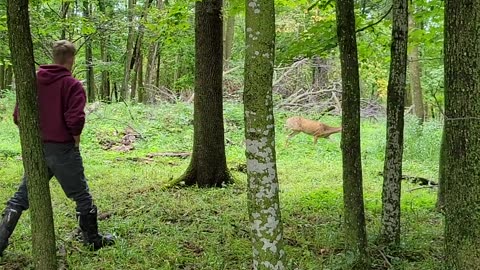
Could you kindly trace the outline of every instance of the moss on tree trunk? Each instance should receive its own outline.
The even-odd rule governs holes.
[[[34,61],[32,40],[29,23],[28,0],[7,0],[7,21],[9,36],[9,42],[15,74],[17,98],[19,106],[20,123],[19,123],[23,162],[26,175],[28,179],[27,187],[30,206],[33,260],[35,269],[42,270],[48,270],[57,269],[54,227],[49,186],[48,170],[43,155],[43,149],[40,134]]]
[[[278,270],[285,269],[286,263],[285,253],[283,247],[283,231],[279,199],[279,185],[277,176],[275,142],[275,130],[273,110],[272,87],[273,72],[275,55],[275,9],[273,0],[246,0],[246,49],[244,82],[245,80],[244,100],[245,130],[248,186],[249,190],[248,195],[250,220],[252,228],[253,269],[274,269]]]
[[[398,245],[400,241],[400,205],[401,191],[402,169],[403,145],[404,121],[404,102],[407,67],[408,20],[408,0],[395,0],[393,3],[393,20],[390,71],[387,98],[387,130],[384,169],[384,177],[382,199],[382,218],[381,233],[380,237],[383,243],[390,246]]]
[[[445,73],[445,165],[445,219],[446,269],[452,270],[469,269],[479,269],[480,261],[480,124],[479,118],[480,112],[480,72],[478,64],[480,60],[480,43],[478,39],[480,23],[480,1],[464,0],[446,0],[445,5],[445,55],[444,59]]]
[[[195,78],[194,117],[194,141],[192,157],[189,167],[180,180],[184,181],[186,185],[197,185],[203,187],[221,186],[232,181],[226,165],[225,144],[223,120],[223,94],[222,90],[223,64],[223,38],[223,32],[221,11],[222,7],[222,0],[203,0],[195,3],[195,49],[196,53],[195,64],[196,71]]]
[[[360,143],[360,96],[358,62],[355,28],[354,0],[337,0],[336,8],[337,26],[337,34],[340,52],[342,84],[342,129],[341,145],[343,160],[343,181],[344,203],[344,217],[345,243],[346,249],[354,254],[355,259],[351,268],[354,269],[367,269],[368,262],[366,249],[367,245],[362,184],[362,173]]]

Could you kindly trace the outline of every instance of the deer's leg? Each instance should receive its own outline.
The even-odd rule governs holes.
[[[314,145],[316,145],[318,140],[318,136],[314,135]]]
[[[285,144],[285,147],[287,147],[290,139],[299,133],[298,131],[292,131],[287,137]]]

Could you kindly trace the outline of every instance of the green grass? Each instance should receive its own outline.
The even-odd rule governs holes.
[[[193,188],[162,190],[161,185],[181,175],[188,165],[189,159],[156,157],[151,163],[131,161],[136,157],[144,157],[148,153],[172,151],[191,151],[193,133],[192,118],[193,109],[190,105],[180,104],[175,105],[161,104],[151,107],[136,105],[115,104],[102,107],[88,117],[82,141],[82,151],[90,187],[100,211],[111,213],[111,218],[100,222],[100,230],[114,233],[118,238],[117,245],[91,253],[71,237],[76,226],[74,204],[66,198],[57,182],[51,181],[52,197],[54,208],[57,245],[66,247],[68,269],[250,269],[251,256],[246,197],[246,174],[232,170],[236,183],[225,188],[204,190]],[[322,140],[314,147],[312,137],[303,134],[295,136],[287,150],[284,146],[286,135],[282,124],[291,113],[276,112],[278,169],[281,188],[281,201],[289,269],[344,269],[350,257],[343,252],[342,217],[343,213],[342,184],[342,169],[339,134],[332,135],[332,141]],[[443,219],[434,209],[436,194],[434,189],[409,190],[418,186],[404,182],[402,194],[402,250],[385,254],[391,256],[394,269],[437,269],[441,266]],[[373,243],[378,235],[381,210],[382,179],[378,174],[383,168],[385,137],[385,121],[363,120],[361,129],[364,187],[368,236],[375,269],[386,269],[381,254]],[[422,130],[417,127],[413,118],[406,120],[404,174],[436,179],[441,126],[436,122],[427,122]],[[0,203],[5,202],[15,191],[22,173],[18,132],[11,119],[14,96],[9,92],[6,98],[0,100]],[[0,264],[1,269],[31,269],[31,241],[28,213],[22,217],[12,238],[12,242]],[[243,134],[243,113],[241,104],[225,104],[227,147],[228,165],[233,169],[244,163]],[[142,134],[142,138],[135,143],[135,150],[125,153],[102,149],[100,142],[107,140],[119,140],[127,124]],[[334,125],[340,125],[339,117],[323,117],[322,121]]]

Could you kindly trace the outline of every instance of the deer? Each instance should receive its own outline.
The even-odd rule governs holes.
[[[329,136],[333,134],[338,133],[342,131],[342,127],[332,127],[320,122],[308,119],[299,116],[295,116],[287,119],[285,124],[285,128],[291,131],[286,140],[285,147],[287,147],[290,139],[301,132],[314,136],[314,144],[318,144],[317,143],[318,138],[323,138],[330,139]]]

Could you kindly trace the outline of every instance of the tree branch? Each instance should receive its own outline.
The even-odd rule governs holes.
[[[373,23],[361,28],[356,30],[356,33],[358,33],[366,30],[373,27],[381,22],[389,15],[393,8],[393,4],[386,13],[377,21]]]

